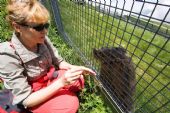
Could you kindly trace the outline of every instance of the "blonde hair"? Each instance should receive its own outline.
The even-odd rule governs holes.
[[[38,24],[44,23],[49,21],[50,15],[49,17],[49,13],[45,7],[40,3],[36,0],[9,0],[7,7],[8,15],[7,14],[7,19],[10,23],[11,25],[13,21],[14,22],[21,24],[26,23],[31,21],[32,22],[36,22]]]

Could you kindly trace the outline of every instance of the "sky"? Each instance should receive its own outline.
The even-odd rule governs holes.
[[[169,8],[168,6],[164,6],[158,5],[156,7],[155,6],[155,4],[153,4],[145,3],[143,8],[142,10],[142,14],[144,15],[151,16],[151,13],[152,14],[152,18],[153,17],[158,19],[162,19],[160,20],[164,19],[170,7],[170,0],[145,0],[146,1],[156,3],[158,1],[158,3],[162,4],[169,5]],[[123,7],[124,5],[124,9],[128,10],[129,11],[133,10],[131,11],[138,13],[140,12],[143,5],[143,2],[140,2],[133,0],[96,0],[97,2],[102,1],[100,2],[105,3],[109,5],[110,3],[110,1],[112,1],[111,4],[111,6],[116,6],[116,1],[118,1],[117,3],[117,7],[123,9]],[[169,22],[170,22],[170,12],[169,12],[165,20]],[[128,15],[129,13],[124,11],[123,13],[124,15]],[[113,13],[115,9],[113,8],[110,9]],[[135,1],[133,7],[132,9],[132,7],[133,1]],[[121,13],[121,11],[119,10],[116,11],[119,13]],[[154,12],[153,11],[154,7],[155,7],[155,9]],[[107,6],[106,9],[108,8]],[[91,0],[93,1],[95,0]],[[127,2],[124,2],[125,1]],[[153,12],[153,13],[153,15],[152,13]]]

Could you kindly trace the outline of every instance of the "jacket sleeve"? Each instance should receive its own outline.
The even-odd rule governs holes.
[[[60,64],[63,60],[63,58],[58,54],[58,50],[54,47],[52,43],[48,37],[46,37],[45,43],[47,46],[47,47],[49,50],[52,57],[52,62],[54,66],[55,64],[58,68],[59,62]]]
[[[10,89],[12,91],[13,97],[13,104],[17,104],[20,103],[31,94],[31,86],[28,84],[27,77],[24,75],[23,74],[24,69],[21,64],[20,60],[15,54],[11,54],[7,52],[4,52],[0,51],[0,77],[3,79],[4,85],[6,89]]]

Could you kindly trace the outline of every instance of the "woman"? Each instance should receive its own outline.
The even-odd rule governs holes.
[[[95,75],[95,72],[88,68],[82,66],[78,66],[72,65],[63,60],[58,54],[57,50],[55,49],[50,41],[46,35],[48,30],[49,24],[49,13],[45,7],[35,0],[9,0],[7,8],[8,14],[7,18],[9,21],[14,31],[13,35],[10,42],[5,42],[0,45],[0,76],[4,82],[4,86],[12,91],[13,97],[13,101],[12,101],[14,105],[21,104],[23,105],[34,113],[74,113],[77,111],[79,104],[77,96],[76,97],[75,92],[82,88],[84,83],[82,75],[85,73]]]

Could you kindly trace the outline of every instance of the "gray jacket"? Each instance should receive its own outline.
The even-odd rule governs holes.
[[[31,87],[28,83],[28,81],[34,81],[36,80],[48,72],[49,67],[52,65],[58,66],[59,63],[63,60],[62,57],[58,55],[58,52],[47,37],[44,44],[39,44],[38,49],[38,53],[35,53],[30,51],[26,48],[24,46],[19,40],[14,33],[12,37],[11,42],[5,42],[0,44],[0,77],[3,79],[5,88],[9,89],[11,90],[14,97],[13,102],[13,104],[17,104],[23,101],[26,97],[30,95],[32,91]],[[24,63],[24,67],[22,63],[22,61]],[[11,43],[12,45],[14,47],[11,47]]]

